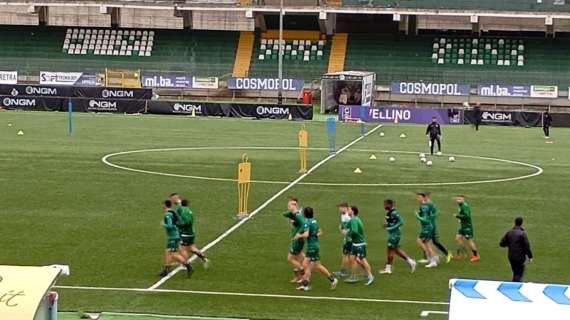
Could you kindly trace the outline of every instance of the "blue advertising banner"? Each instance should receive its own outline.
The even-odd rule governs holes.
[[[192,76],[187,74],[179,74],[157,73],[144,73],[142,77],[142,87],[167,88],[192,88]]]
[[[470,91],[470,86],[467,84],[441,83],[408,82],[393,82],[391,85],[391,89],[392,93],[415,95],[440,95],[463,96],[469,95]]]
[[[508,97],[531,97],[531,86],[523,85],[507,85],[491,84],[489,85],[479,85],[477,89],[477,94],[480,96]]]
[[[279,79],[273,78],[250,78],[232,77],[228,79],[228,89],[243,90],[279,90]],[[282,79],[282,90],[287,91],[299,91],[303,89],[304,84],[304,80],[298,79]]]
[[[463,113],[461,110],[434,108],[395,107],[369,107],[349,105],[339,105],[339,121],[361,120],[365,122],[395,122],[404,123],[423,124],[431,122],[432,117],[437,117],[439,124],[463,124]]]

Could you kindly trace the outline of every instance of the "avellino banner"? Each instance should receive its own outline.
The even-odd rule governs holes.
[[[463,124],[463,115],[461,110],[455,110],[440,108],[427,108],[405,107],[374,107],[347,105],[339,105],[339,121],[361,120],[365,122],[396,122],[403,123],[426,124],[432,121],[432,117],[436,117],[441,124]]]
[[[227,83],[228,89],[237,90],[279,90],[279,78],[255,78],[233,77],[229,78]],[[304,80],[300,79],[282,79],[282,90],[287,91],[299,91],[303,89],[304,85]]]
[[[446,83],[437,83],[415,82],[393,82],[391,85],[391,93],[414,95],[436,95],[459,96],[465,96],[469,95],[470,91],[470,87],[468,84]]]
[[[489,85],[479,85],[477,89],[477,94],[480,96],[506,97],[531,97],[531,86],[525,85],[509,85],[491,84]]]
[[[292,119],[301,120],[312,120],[313,112],[312,106],[300,105],[284,105],[262,104],[228,103],[200,102],[160,101],[148,101],[148,113],[155,114],[170,114],[189,115],[193,114],[199,116],[239,117],[267,118],[274,119],[287,119],[290,115]]]

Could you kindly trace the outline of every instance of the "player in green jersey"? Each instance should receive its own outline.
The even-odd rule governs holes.
[[[417,265],[415,261],[406,254],[400,247],[401,233],[400,229],[403,225],[404,221],[397,210],[394,207],[394,201],[390,199],[384,200],[384,209],[386,210],[386,214],[385,218],[386,222],[384,226],[388,234],[387,249],[387,263],[384,269],[380,271],[380,274],[392,274],[392,266],[394,258],[394,254],[396,254],[407,262],[411,269],[411,272],[414,273]]]
[[[459,212],[454,216],[459,219],[460,225],[456,236],[456,240],[459,246],[457,253],[457,258],[460,259],[467,256],[467,249],[465,245],[466,240],[468,245],[472,251],[472,255],[471,262],[476,262],[480,260],[480,256],[477,249],[474,239],[473,224],[472,222],[471,209],[467,202],[465,202],[465,198],[463,195],[459,195],[454,198],[459,207]]]
[[[439,210],[431,200],[428,193],[426,194],[427,200],[427,204],[430,209],[429,216],[433,226],[432,237],[431,239],[433,244],[437,249],[443,253],[446,258],[446,263],[450,263],[452,259],[452,254],[448,251],[444,245],[439,242],[439,237],[437,225],[437,221],[439,214]]]
[[[303,264],[305,272],[301,280],[301,285],[296,289],[303,291],[310,291],[310,285],[309,287],[312,271],[315,269],[325,276],[331,282],[331,289],[335,289],[338,283],[338,281],[320,261],[320,246],[319,237],[322,233],[316,219],[314,219],[314,210],[310,207],[303,208],[303,214],[306,220],[307,229],[303,232],[295,235],[294,240],[306,239],[307,243],[306,254]]]
[[[191,265],[184,258],[179,252],[179,247],[180,237],[178,229],[176,225],[177,217],[176,213],[172,207],[172,203],[170,200],[166,200],[163,205],[164,211],[164,216],[162,225],[166,231],[167,242],[164,259],[165,264],[160,276],[163,277],[168,275],[172,270],[176,266],[177,262],[186,268],[188,276],[192,275],[193,270]]]
[[[176,211],[179,219],[177,225],[179,229],[181,240],[180,251],[183,257],[188,261],[189,256],[189,252],[194,254],[202,260],[204,268],[207,269],[209,266],[209,261],[203,253],[203,252],[198,249],[195,244],[194,217],[193,213],[188,206],[188,200],[184,199],[175,205]]]
[[[291,241],[288,254],[287,261],[292,265],[295,276],[290,282],[292,283],[296,283],[302,279],[304,272],[303,262],[305,258],[303,251],[304,243],[304,239],[295,239],[295,236],[306,231],[307,226],[303,214],[298,205],[298,199],[295,197],[289,197],[287,207],[288,211],[282,214],[283,216],[289,219],[292,227],[290,237]]]
[[[420,234],[418,235],[417,242],[420,247],[423,251],[426,256],[428,264],[425,266],[429,268],[437,267],[438,261],[437,257],[434,253],[433,249],[430,242],[432,238],[433,234],[433,227],[432,222],[430,218],[430,206],[426,203],[428,203],[428,199],[426,193],[416,193],[416,199],[420,205],[418,213],[415,214],[416,218],[420,223]]]
[[[371,270],[371,267],[366,258],[366,237],[365,237],[363,224],[358,215],[360,210],[355,206],[351,206],[349,210],[349,214],[351,218],[348,228],[345,233],[352,243],[351,258],[351,276],[344,282],[353,283],[358,282],[357,269],[359,264],[365,272],[368,280],[365,284],[367,286],[371,285],[374,281],[374,277]]]
[[[351,218],[350,217],[348,212],[349,210],[349,206],[347,202],[342,202],[337,206],[340,214],[340,223],[339,230],[343,236],[342,251],[342,255],[341,266],[340,271],[333,273],[339,277],[344,277],[348,276],[348,269],[350,265],[350,260],[352,245],[349,238],[344,234],[348,227]]]

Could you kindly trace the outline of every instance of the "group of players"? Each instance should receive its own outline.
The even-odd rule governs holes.
[[[192,212],[186,199],[181,199],[177,193],[172,193],[169,200],[165,200],[163,204],[164,216],[162,225],[166,232],[167,241],[164,259],[164,267],[160,274],[161,277],[165,277],[175,268],[179,265],[184,266],[189,277],[193,272],[193,268],[189,258],[189,253],[194,254],[202,260],[204,268],[208,269],[209,261],[205,256],[195,245],[194,217]]]
[[[316,220],[313,208],[309,207],[301,208],[296,197],[288,198],[287,211],[282,215],[289,219],[292,226],[288,261],[293,266],[294,278],[289,282],[299,284],[297,290],[309,291],[312,272],[316,269],[330,281],[331,289],[335,289],[339,278],[345,278],[345,283],[355,283],[360,281],[359,268],[363,271],[366,277],[365,286],[371,285],[375,279],[370,265],[366,258],[367,254],[367,245],[363,222],[360,218],[358,207],[352,206],[345,202],[338,205],[340,216],[340,231],[343,237],[341,268],[339,272],[331,273],[320,261],[320,248],[319,237],[322,233]],[[424,258],[418,262],[426,264],[427,269],[437,267],[440,262],[439,257],[435,252],[434,246],[444,254],[447,264],[453,259],[465,259],[468,255],[467,245],[471,250],[471,262],[478,262],[480,257],[473,239],[473,226],[470,207],[465,200],[463,195],[456,196],[455,201],[458,206],[458,212],[455,216],[459,221],[459,228],[456,235],[456,241],[458,245],[457,255],[452,255],[438,240],[437,221],[439,213],[437,208],[426,193],[417,193],[416,198],[419,204],[419,209],[415,216],[420,224],[420,231],[417,242],[424,254]],[[380,274],[391,274],[394,256],[397,255],[406,261],[413,273],[416,269],[418,263],[403,251],[400,247],[401,231],[404,221],[395,207],[394,200],[388,199],[383,202],[386,213],[384,227],[387,232],[387,262],[384,269],[379,271]]]

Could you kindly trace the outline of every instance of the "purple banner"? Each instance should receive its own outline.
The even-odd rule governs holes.
[[[365,122],[393,122],[404,123],[424,124],[431,122],[432,117],[436,117],[440,124],[463,124],[463,113],[461,110],[434,108],[393,107],[370,107],[339,105],[339,121],[361,120]]]
[[[477,89],[477,94],[481,96],[509,97],[531,97],[531,87],[526,85],[504,85],[492,84],[490,85],[479,85]]]

